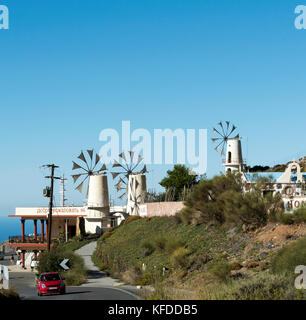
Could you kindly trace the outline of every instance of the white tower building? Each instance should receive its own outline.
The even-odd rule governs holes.
[[[103,175],[93,175],[89,177],[88,200],[88,214],[85,220],[85,227],[89,232],[94,233],[101,233],[103,225],[102,224],[102,219],[109,217],[110,213],[109,195],[108,188],[108,180],[106,175],[102,174]]]
[[[131,174],[129,177],[128,190],[127,209],[127,213],[130,215],[138,215],[139,213],[139,205],[144,203],[146,198],[146,177],[145,175],[137,174]]]
[[[231,138],[227,140],[226,147],[226,157],[224,161],[223,159],[223,164],[226,172],[231,171],[243,171],[244,164],[242,155],[242,151],[241,142],[240,138]]]
[[[74,182],[81,181],[76,188],[81,194],[82,192],[84,184],[88,181],[87,198],[87,204],[88,214],[85,220],[85,228],[86,232],[101,234],[103,226],[103,220],[110,220],[110,208],[109,201],[108,182],[106,172],[106,165],[101,163],[101,159],[99,155],[94,152],[94,150],[88,150],[84,155],[83,150],[77,158],[82,161],[80,164],[73,161],[73,166],[72,170],[78,170],[76,174],[72,175]]]

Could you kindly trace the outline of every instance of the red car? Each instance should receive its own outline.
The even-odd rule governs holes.
[[[37,280],[37,294],[40,296],[44,294],[50,294],[55,293],[64,294],[66,291],[65,283],[58,272],[54,272],[52,273],[45,273],[41,274]]]

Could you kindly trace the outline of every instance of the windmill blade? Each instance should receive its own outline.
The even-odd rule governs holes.
[[[138,159],[136,165],[130,170],[133,171],[138,167],[138,165],[145,159],[139,155],[138,154]]]
[[[93,169],[92,165],[93,163],[92,164],[93,160],[93,154],[94,150],[87,150],[87,154],[88,153],[91,160],[90,170],[92,171]]]
[[[144,165],[143,169],[139,172],[142,174],[144,174],[148,172],[147,169],[146,165]]]
[[[73,166],[72,170],[81,169],[85,170],[86,171],[88,170],[84,168],[83,167],[73,161],[71,162],[73,162]]]
[[[226,129],[226,137],[228,134],[230,123],[229,121],[226,121],[227,128]]]
[[[82,174],[72,175],[74,182],[75,184],[76,182],[79,178],[81,176],[85,174],[86,174],[88,173],[84,173]]]
[[[127,183],[121,178],[120,177],[120,182],[124,184],[125,185],[127,185]]]
[[[118,192],[119,191],[125,189],[126,189],[127,186],[125,181],[120,178],[119,182],[115,185],[115,186]]]
[[[222,129],[223,134],[225,137],[225,133],[222,122],[221,121],[218,123],[219,125]]]
[[[217,133],[222,137],[224,137],[217,129],[213,128],[213,130],[216,134]]]
[[[121,167],[125,169],[120,163],[115,160],[114,159],[114,163],[112,167],[114,168],[115,167]]]
[[[138,165],[142,162],[144,158],[139,155],[138,156],[137,165]]]
[[[120,200],[124,200],[122,199],[126,196],[126,192],[124,192],[120,197],[119,195]]]
[[[125,190],[126,188],[127,187],[122,187],[122,183],[120,182],[114,186],[116,187],[116,188],[118,192],[122,190]]]
[[[83,183],[83,182],[75,189],[77,190],[81,193],[82,193]]]
[[[125,161],[127,162],[125,155],[125,153],[123,152],[119,154],[119,158],[120,157]]]
[[[89,176],[87,175],[85,178],[79,185],[76,189],[77,190],[81,193],[82,193],[84,182],[86,181]]]
[[[234,132],[237,127],[233,125],[233,126],[230,133],[229,132],[228,137]]]
[[[87,150],[87,152],[89,155],[91,160],[93,160],[93,151],[95,150]]]
[[[222,138],[213,138],[211,139],[213,143],[214,143],[219,140],[225,140]]]
[[[118,177],[117,176],[121,174],[120,172],[111,172],[112,177],[114,180]]]
[[[223,144],[223,148],[225,143],[225,142],[223,139],[220,144],[219,142],[219,146],[218,144],[217,147],[214,149],[218,152],[221,145]]]
[[[77,158],[81,160],[87,164],[86,159],[84,155],[83,150],[81,153]]]
[[[100,161],[101,159],[99,155],[97,153],[96,155],[95,163],[93,169],[94,170],[95,169],[97,165]],[[102,169],[98,170],[101,171],[101,170]]]
[[[133,159],[135,152],[131,151],[129,151],[131,162],[132,163],[133,163]]]
[[[104,163],[101,168],[93,173],[99,173],[103,171],[106,171],[107,169],[106,165]]]

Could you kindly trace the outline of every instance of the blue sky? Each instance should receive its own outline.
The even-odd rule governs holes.
[[[306,74],[305,70],[306,30],[296,30],[294,26],[294,10],[302,1],[184,0],[154,0],[46,1],[36,0],[8,1],[0,0],[0,4],[8,5],[10,12],[10,30],[0,30],[0,92],[1,118],[0,215],[11,214],[16,206],[47,205],[47,200],[41,196],[41,190],[48,182],[43,178],[49,172],[38,167],[52,161],[61,167],[58,173],[71,174],[71,162],[82,149],[91,148],[100,149],[99,132],[107,127],[121,131],[121,120],[131,120],[132,129],[145,128],[151,131],[155,128],[208,129],[208,175],[212,176],[222,170],[220,154],[216,153],[210,141],[213,127],[221,120],[229,120],[237,125],[242,136],[244,156],[250,165],[260,164],[271,165],[306,155],[305,132]],[[148,177],[149,187],[156,187],[166,171],[166,166],[154,166]],[[81,203],[82,197],[75,191],[70,178],[67,187],[69,202]]]

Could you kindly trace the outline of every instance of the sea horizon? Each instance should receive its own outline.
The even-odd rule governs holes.
[[[21,227],[20,218],[9,217],[4,215],[0,215],[0,242],[3,242],[9,239],[9,236],[17,236],[21,235]],[[34,226],[33,222],[29,221],[29,222],[25,224],[25,234],[34,233]]]

